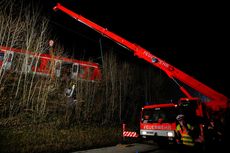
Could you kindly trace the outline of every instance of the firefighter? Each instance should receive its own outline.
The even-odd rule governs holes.
[[[209,124],[208,127],[207,132],[208,132],[206,137],[207,139],[206,143],[210,146],[209,149],[211,151],[215,150],[213,149],[217,150],[219,148],[224,147],[222,146],[223,144],[223,133],[221,127],[222,126],[217,124],[219,123],[213,119],[211,119]]]
[[[76,85],[74,84],[72,84],[72,86],[66,89],[65,90],[65,95],[67,98],[67,102],[66,107],[67,105],[66,112],[66,116],[65,118],[67,122],[67,126],[70,126],[72,122],[73,123],[75,120],[76,107],[77,99],[76,101],[77,96],[76,93],[77,93],[76,89]]]
[[[183,151],[189,151],[193,150],[193,149],[195,145],[194,139],[192,135],[192,133],[194,129],[194,127],[190,125],[190,124],[185,121],[185,116],[183,114],[179,114],[176,118],[178,122],[178,125],[176,127],[177,141],[178,144],[180,144],[180,149]]]

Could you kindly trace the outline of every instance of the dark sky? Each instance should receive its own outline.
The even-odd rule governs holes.
[[[228,18],[228,5],[220,2],[186,2],[178,2],[139,0],[59,0],[41,0],[42,4],[45,8],[44,15],[47,10],[47,15],[51,20],[51,24],[56,35],[60,37],[61,41],[71,47],[84,50],[100,57],[100,51],[98,42],[101,37],[103,42],[107,40],[98,33],[66,15],[60,11],[55,12],[51,9],[58,1],[64,6],[117,34],[128,40],[141,46],[172,65],[178,68],[218,91],[229,96],[229,78],[228,57],[227,52],[229,51]],[[124,48],[120,56],[132,56],[132,54],[125,54],[126,50]]]

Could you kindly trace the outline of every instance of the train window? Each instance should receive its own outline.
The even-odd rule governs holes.
[[[25,66],[23,66],[25,57],[23,54],[15,54],[15,57],[13,61],[13,64],[15,68],[15,71],[19,72],[23,69],[21,68]]]
[[[55,64],[55,73],[56,77],[60,77],[61,73],[61,61],[56,61]]]
[[[49,60],[46,65],[46,70],[48,70],[52,67],[50,67],[51,65],[51,61]]]
[[[91,80],[94,73],[94,67],[88,67],[88,74],[87,78],[90,80]]]
[[[32,70],[35,71],[39,71],[40,69],[39,68],[41,64],[40,58],[34,58],[33,62],[32,63]]]
[[[78,66],[79,65],[75,64],[73,66],[73,73],[77,73],[78,71]]]
[[[33,57],[31,56],[27,57],[26,58],[27,62],[25,67],[25,71],[28,73],[29,72],[31,72],[32,65],[33,61]]]
[[[70,76],[71,75],[72,63],[63,62],[62,67],[62,73],[61,71],[62,76]]]
[[[78,73],[79,69],[78,71],[79,67],[79,64],[77,63],[73,63],[72,68],[71,80],[72,79],[77,79],[78,77]]]
[[[94,74],[93,72],[92,80],[101,80],[101,73],[99,68],[98,67],[94,69]]]
[[[60,61],[56,61],[55,65],[55,69],[58,70],[62,69],[61,68],[61,64]]]
[[[79,68],[79,77],[82,78],[84,77],[85,71],[85,66],[80,65]]]
[[[3,61],[4,59],[4,53],[0,52],[0,61]]]
[[[5,70],[9,70],[13,68],[11,68],[12,65],[13,55],[14,54],[10,52],[6,52],[5,56],[4,54],[5,58],[3,61],[4,61],[3,67]]]
[[[10,54],[8,54],[7,62],[11,62],[13,58],[13,56],[10,52]]]
[[[28,60],[28,61],[27,65],[31,65],[33,61],[33,57],[29,57]]]
[[[12,61],[12,70],[17,71],[19,71],[19,67],[22,65],[19,65],[19,62],[21,58],[20,54],[16,53],[14,53],[14,57]]]
[[[33,61],[32,66],[37,67],[35,66],[39,67],[41,63],[39,58],[35,58]]]
[[[0,52],[0,69],[2,67],[4,59],[4,53],[2,52]]]

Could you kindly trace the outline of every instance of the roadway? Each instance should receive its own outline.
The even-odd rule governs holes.
[[[194,151],[198,153],[202,153],[217,152],[226,153],[228,152],[226,147],[214,145],[215,146],[208,146],[212,148],[207,149],[205,152],[202,152],[200,149],[195,151],[196,150],[190,150],[192,149],[182,151],[182,152],[180,151],[176,148],[172,146],[164,146],[160,147],[154,143],[149,143],[149,142],[147,143],[138,143],[124,144],[120,144],[113,146],[100,148],[87,150],[81,151],[71,152],[74,153],[186,153],[191,152],[193,153]]]
[[[82,151],[77,151],[72,153],[178,153],[178,151],[172,148],[161,148],[155,144],[147,143],[133,143],[131,144],[119,144],[115,146],[99,148],[95,149],[86,150]]]

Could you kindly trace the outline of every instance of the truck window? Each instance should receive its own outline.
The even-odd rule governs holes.
[[[147,123],[158,123],[160,119],[162,122],[163,123],[171,123],[176,121],[176,115],[178,114],[176,108],[172,107],[169,107],[165,108],[158,108],[144,109],[142,115],[142,122],[147,121]]]

